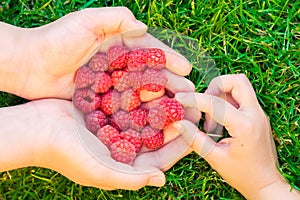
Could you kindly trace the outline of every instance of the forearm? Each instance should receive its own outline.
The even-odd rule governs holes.
[[[278,180],[278,181],[262,189],[254,195],[248,198],[250,200],[283,200],[281,199],[290,200],[299,200],[300,198],[300,193],[296,189],[291,187],[288,183],[283,180]]]
[[[30,45],[29,29],[25,29],[14,26],[1,22],[0,23],[0,78],[1,82],[0,87],[0,91],[4,91],[10,93],[18,95],[18,91],[21,91],[21,87],[23,87],[23,84],[19,84],[24,81],[23,79],[28,71],[26,71],[28,63],[28,56],[26,56],[30,50]]]
[[[0,108],[0,125],[1,129],[0,134],[0,171],[4,171],[29,166],[32,164],[34,155],[33,147],[37,145],[35,142],[34,131],[33,127],[37,123],[32,120],[31,116],[33,107],[24,104],[24,105],[15,106],[11,107]]]

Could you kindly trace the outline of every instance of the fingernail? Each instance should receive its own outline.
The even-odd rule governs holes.
[[[184,129],[185,130],[183,126],[180,122],[173,122],[172,126],[177,130],[179,134],[180,134],[184,133]]]
[[[184,93],[177,93],[175,96],[176,99],[178,100],[182,99],[187,95]]]
[[[159,176],[155,176],[151,178],[148,183],[149,186],[153,186],[160,187],[164,185],[165,183],[165,179]]]

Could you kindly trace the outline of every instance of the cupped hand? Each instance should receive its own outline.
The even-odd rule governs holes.
[[[210,119],[224,126],[231,137],[225,138],[216,143],[211,138],[201,131],[193,124],[185,120],[178,122],[182,128],[181,132],[186,141],[190,142],[192,148],[208,162],[228,183],[239,191],[246,197],[252,196],[265,187],[283,179],[277,169],[277,157],[269,121],[258,103],[255,93],[249,81],[245,75],[225,75],[213,79],[208,88],[205,94],[195,93],[179,93],[174,97],[185,106],[196,108],[200,111],[208,114]]]
[[[51,97],[56,98],[71,99],[73,90],[73,81],[76,70],[85,63],[100,49],[101,45],[110,43],[110,41],[114,41],[118,38],[122,38],[125,44],[134,42],[136,45],[142,40],[147,43],[141,43],[141,46],[149,46],[149,44],[154,44],[159,47],[164,45],[160,42],[150,35],[146,33],[147,29],[146,25],[135,19],[134,15],[127,8],[121,7],[115,7],[113,8],[91,8],[71,13],[51,23],[44,26],[27,30],[26,34],[27,50],[23,52],[26,59],[22,64],[23,68],[17,79],[20,84],[16,86],[16,94],[29,99],[47,98]],[[187,60],[174,51],[172,54],[167,54],[167,68],[180,75],[186,75],[190,72],[191,68]],[[134,47],[129,44],[129,48]]]
[[[191,151],[188,145],[184,142],[183,138],[177,138],[158,151],[139,154],[132,166],[114,161],[111,157],[108,149],[91,133],[86,129],[82,117],[76,113],[70,101],[62,100],[48,99],[46,100],[37,100],[26,104],[26,106],[31,106],[36,112],[34,115],[40,123],[37,123],[38,135],[34,136],[35,140],[33,144],[34,148],[32,161],[32,165],[49,168],[54,170],[62,174],[72,180],[82,185],[96,187],[109,190],[114,189],[122,189],[135,190],[147,185],[154,186],[162,186],[165,182],[165,177],[162,171],[168,169],[180,159]],[[173,133],[177,131],[176,127],[169,126],[168,131]],[[172,151],[172,156],[169,155]]]

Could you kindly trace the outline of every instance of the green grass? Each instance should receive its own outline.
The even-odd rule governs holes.
[[[8,1],[0,3],[0,20],[20,27],[36,27],[53,21],[70,12],[87,7],[126,6],[131,9],[137,18],[150,26],[158,26],[174,30],[197,40],[203,51],[208,52],[215,62],[221,74],[244,73],[248,76],[255,89],[258,98],[262,107],[270,118],[271,123],[281,166],[280,170],[290,183],[299,190],[300,186],[300,161],[299,152],[300,93],[300,2],[296,0],[292,1],[284,0],[265,0],[231,1],[219,0],[213,1],[181,0],[155,1],[144,0],[140,1],[118,0],[113,1],[95,0],[86,1],[80,0],[59,1],[53,0],[30,1],[23,0],[21,1]],[[0,173],[0,199],[124,199],[242,199],[241,195],[235,190],[226,184],[214,170],[201,158],[193,153],[179,162],[166,173],[167,179],[166,185],[161,188],[146,187],[138,191],[127,191],[123,190],[105,191],[78,185],[51,170],[33,167]],[[4,93],[0,93],[0,106],[9,106],[22,103],[26,100]],[[199,92],[203,91],[208,84],[199,75],[198,70],[194,70],[189,77],[195,84]]]

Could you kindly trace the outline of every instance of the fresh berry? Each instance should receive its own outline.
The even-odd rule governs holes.
[[[106,57],[107,56],[103,53],[99,52],[95,54],[90,60],[88,65],[92,70],[96,72],[101,71],[106,71],[108,68],[108,63]]]
[[[158,105],[150,108],[149,111],[147,119],[148,122],[152,128],[158,129],[160,130],[164,128],[166,124],[166,113],[162,106]]]
[[[130,127],[138,130],[142,129],[147,123],[148,110],[144,108],[138,108],[129,112],[130,118]]]
[[[129,129],[125,131],[122,131],[120,134],[121,139],[127,140],[129,142],[135,146],[135,151],[136,153],[140,152],[143,142],[142,138],[139,132],[133,129]]]
[[[136,72],[129,72],[126,76],[130,83],[130,86],[135,90],[140,89],[142,87],[143,77],[143,73],[139,71],[134,71]]]
[[[93,133],[97,133],[98,130],[102,127],[108,124],[108,120],[104,113],[99,110],[96,110],[92,112],[85,115],[85,118],[84,118],[87,129],[91,131]]]
[[[96,75],[95,79],[95,83],[91,86],[91,89],[97,93],[103,93],[107,92],[112,85],[112,81],[110,77],[107,73],[103,72],[98,72]]]
[[[119,131],[115,129],[115,128],[110,125],[106,125],[104,126],[98,130],[97,135],[98,139],[105,145],[109,148],[115,142],[119,140],[120,140],[120,136]]]
[[[114,90],[110,89],[109,91],[103,94],[102,95],[101,97],[100,110],[106,114],[106,115],[110,115],[118,111],[118,110],[120,106],[120,94]]]
[[[100,96],[91,90],[89,89],[81,89],[76,91],[73,98],[73,102],[74,106],[84,113],[89,113],[99,108],[99,107],[101,100]]]
[[[121,72],[116,73],[118,72],[111,74],[113,75],[115,80],[114,79],[115,84],[114,89],[115,89],[120,92],[122,92],[130,88],[130,80],[128,76],[128,72],[122,71],[123,72],[119,71]],[[119,78],[116,76],[120,76],[120,78]]]
[[[159,71],[152,69],[148,69],[144,72],[143,77],[143,83],[142,88],[149,91],[153,92],[157,92],[163,89],[165,86],[167,82],[167,77],[160,71]]]
[[[143,129],[142,134],[143,142],[144,146],[150,149],[156,149],[162,146],[164,142],[164,136],[162,131],[160,130],[154,129],[148,126]]]
[[[95,75],[95,74],[89,67],[85,66],[84,66],[80,68],[79,68],[76,73],[75,75],[75,79],[74,81],[77,88],[84,88],[94,83]]]
[[[145,51],[145,61],[147,65],[151,68],[156,69],[162,69],[166,64],[166,57],[164,51],[160,49],[156,48],[150,48]]]
[[[176,99],[172,98],[164,98],[166,99],[162,99],[159,103],[160,106],[162,106],[166,114],[166,125],[167,125],[172,122],[177,121],[179,121],[183,119],[184,115],[184,109],[183,107]]]
[[[144,51],[143,49],[134,49],[136,50],[131,50],[129,54],[127,63],[128,71],[143,71],[145,69],[146,65]]]
[[[121,101],[120,106],[123,110],[128,111],[130,111],[140,106],[141,103],[140,98],[139,92],[137,90],[129,89],[125,91],[121,94]]]
[[[117,141],[111,145],[111,157],[115,160],[122,163],[131,164],[135,158],[136,156],[136,152],[135,146],[126,140],[119,140]]]
[[[112,120],[113,122],[118,128],[119,129],[123,131],[128,129],[130,126],[130,122],[129,113],[125,111],[121,110],[119,110],[119,111],[112,115]]]
[[[112,81],[112,85],[115,87],[119,82],[119,81],[127,72],[123,70],[116,70],[112,72],[111,77]]]
[[[111,46],[106,53],[108,62],[110,66],[114,68],[115,69],[120,69],[126,67],[128,58],[129,51],[126,47],[122,46]]]

